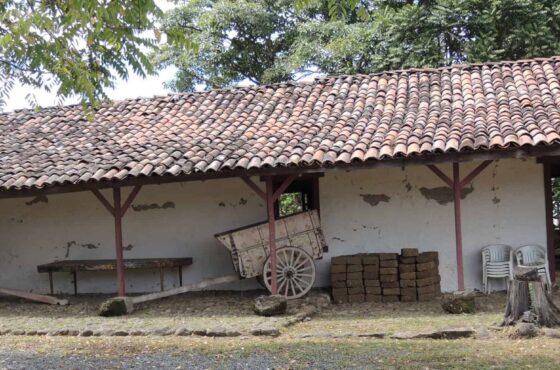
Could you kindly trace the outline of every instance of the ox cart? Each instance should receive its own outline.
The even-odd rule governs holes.
[[[278,294],[283,295],[290,299],[302,297],[313,287],[316,275],[315,260],[323,258],[323,251],[326,246],[317,211],[313,210],[284,217],[275,221],[277,256],[277,274]],[[224,232],[214,236],[231,252],[235,270],[243,278],[249,278],[256,277],[270,292],[272,284],[271,262],[268,223],[264,222]]]

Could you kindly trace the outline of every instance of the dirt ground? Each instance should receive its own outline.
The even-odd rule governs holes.
[[[50,368],[73,369],[142,369],[146,368],[203,369],[252,369],[269,368],[292,369],[346,369],[351,368],[412,369],[517,369],[521,368],[552,369],[560,368],[559,339],[543,336],[530,339],[510,339],[506,330],[498,330],[494,327],[502,318],[506,294],[494,294],[477,298],[477,314],[448,315],[442,311],[439,301],[419,303],[374,303],[331,305],[304,321],[282,329],[279,337],[258,337],[244,334],[234,338],[213,338],[194,335],[184,337],[155,335],[143,337],[86,337],[19,335],[12,333],[0,335],[0,369],[37,369]],[[179,325],[203,328],[219,326],[244,330],[272,319],[257,317],[252,313],[251,304],[257,293],[233,293],[222,292],[190,294],[150,303],[131,315],[118,318],[103,318],[96,316],[98,304],[106,297],[94,296],[71,298],[72,305],[65,307],[47,306],[0,297],[0,328],[27,329],[72,327],[76,328],[93,327],[109,330],[151,327],[154,331]],[[420,339],[414,340],[397,340],[389,338],[392,333],[454,327],[482,329],[482,334],[469,339],[447,340]],[[382,333],[386,336],[381,339],[374,337],[374,333]]]
[[[185,327],[193,331],[212,329],[221,329],[245,332],[260,326],[275,326],[282,321],[284,317],[261,317],[254,314],[252,308],[253,299],[264,292],[209,292],[191,293],[142,304],[131,314],[120,317],[105,318],[97,315],[100,304],[110,297],[105,295],[84,295],[67,297],[71,303],[67,306],[58,306],[46,305],[4,297],[0,297],[0,333],[4,331],[46,331],[50,332],[58,330],[81,331],[88,329],[103,335],[109,335],[115,331],[143,331],[146,335],[155,334],[164,334],[167,330],[172,331]]]
[[[196,331],[219,328],[247,333],[253,328],[261,326],[280,327],[283,317],[269,318],[256,316],[252,310],[253,299],[263,292],[206,292],[186,294],[144,304],[130,315],[112,318],[98,317],[98,306],[109,296],[100,295],[69,297],[71,304],[63,307],[38,304],[17,299],[0,298],[0,334],[4,331],[54,331],[58,330],[81,331],[88,329],[103,335],[111,335],[112,331],[125,331],[130,332],[141,330],[148,334],[161,334],[167,330],[171,332],[183,327]],[[324,308],[310,320],[284,331],[287,335],[342,334],[346,333],[359,334],[371,332],[381,332],[389,334],[405,330],[417,330],[463,326],[476,327],[496,325],[504,311],[505,294],[498,293],[488,296],[482,296],[477,299],[477,313],[472,315],[449,315],[444,313],[440,305],[440,301],[408,303],[375,303],[337,304]]]

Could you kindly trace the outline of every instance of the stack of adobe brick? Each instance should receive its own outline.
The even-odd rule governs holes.
[[[382,302],[394,302],[399,301],[400,291],[398,265],[399,267],[398,256],[396,253],[379,253],[380,265],[379,271],[383,297]]]
[[[428,252],[420,253],[414,248],[402,249],[400,257],[397,253],[375,253],[333,257],[331,261],[331,280],[333,299],[338,303],[349,302],[353,303],[366,301],[370,302],[423,301],[433,299],[440,291],[440,280],[438,270],[439,264],[437,252]]]
[[[441,280],[439,273],[439,258],[437,252],[423,252],[418,255],[417,259],[416,270],[417,270],[416,274],[417,296],[419,301],[428,301],[433,299],[441,293],[441,288],[440,284]]]
[[[439,260],[437,252],[427,252],[419,253],[417,249],[413,248],[402,249],[399,264],[401,295],[401,301],[405,302],[418,301],[428,301],[434,299],[440,292]]]

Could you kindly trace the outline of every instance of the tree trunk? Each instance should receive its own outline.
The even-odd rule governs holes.
[[[532,312],[536,317],[536,322],[542,326],[550,327],[560,325],[560,310],[553,301],[551,294],[547,291],[545,278],[540,276],[536,269],[518,269],[515,272],[514,279],[509,282],[509,286],[506,309],[502,326],[512,325],[521,320],[528,312]]]

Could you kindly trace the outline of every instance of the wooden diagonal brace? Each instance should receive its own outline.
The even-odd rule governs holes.
[[[92,192],[98,199],[102,204],[109,212],[111,215],[115,216],[115,210],[113,206],[110,203],[103,195],[99,190],[95,189],[92,190]]]
[[[264,200],[266,200],[266,193],[257,185],[247,176],[242,176],[241,178],[256,194]]]
[[[124,216],[142,187],[141,185],[136,185],[129,195],[124,203],[121,208],[121,217],[125,217]]]

